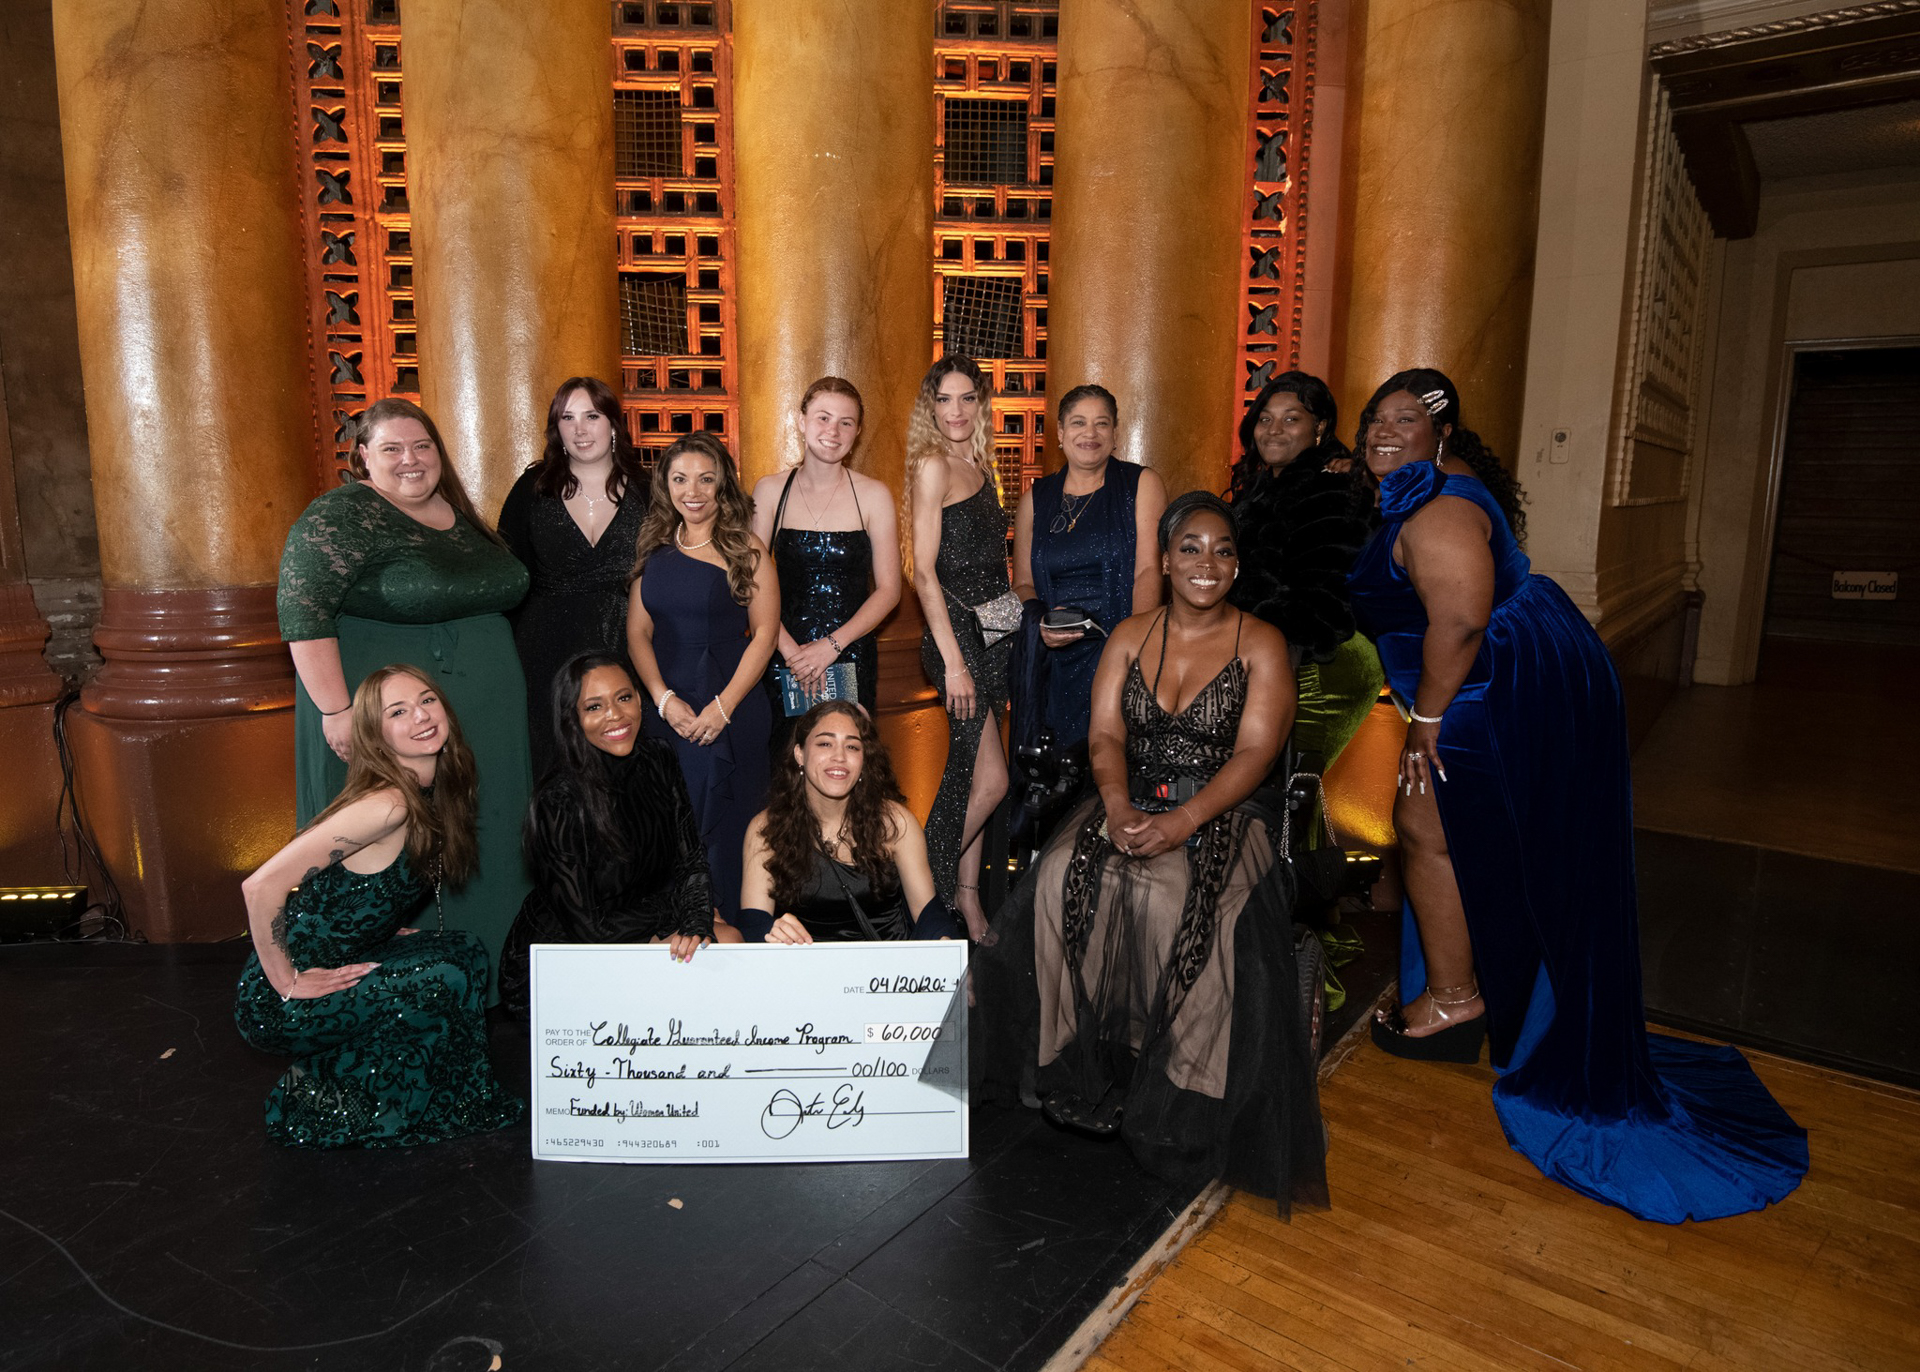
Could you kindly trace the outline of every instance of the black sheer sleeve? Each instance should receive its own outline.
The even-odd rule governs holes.
[[[537,498],[534,469],[529,469],[518,478],[503,503],[497,526],[498,533],[516,557],[531,570],[535,565],[535,555],[532,543],[532,509]]]

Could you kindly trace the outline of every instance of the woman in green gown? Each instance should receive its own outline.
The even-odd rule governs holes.
[[[519,1118],[523,1103],[500,1088],[487,1057],[484,999],[489,962],[471,933],[401,927],[436,898],[441,882],[456,890],[476,868],[474,758],[436,684],[418,669],[396,664],[371,672],[356,691],[348,721],[353,762],[338,800],[242,884],[254,946],[236,997],[236,1024],[250,1045],[299,1059],[267,1096],[266,1129],[274,1141],[307,1147],[404,1146],[497,1129]]]
[[[324,493],[308,506],[288,534],[278,585],[279,624],[296,666],[296,824],[304,827],[338,795],[346,775],[351,694],[367,673],[387,663],[409,663],[434,673],[465,721],[479,773],[477,839],[482,857],[465,890],[444,899],[447,925],[476,934],[496,968],[505,935],[529,887],[517,840],[531,789],[524,677],[506,614],[527,594],[528,571],[476,514],[430,417],[412,402],[390,397],[367,408],[350,464],[358,480]]]

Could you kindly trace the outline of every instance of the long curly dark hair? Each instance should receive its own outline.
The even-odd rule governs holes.
[[[1257,449],[1255,435],[1259,418],[1274,396],[1285,393],[1296,395],[1303,408],[1325,427],[1319,443],[1297,456],[1287,470],[1322,471],[1330,461],[1350,456],[1350,451],[1337,435],[1338,406],[1329,387],[1319,377],[1297,370],[1283,373],[1268,381],[1247,408],[1237,431],[1242,450],[1233,467],[1227,499],[1237,502],[1244,498],[1267,472]]]
[[[619,859],[627,854],[627,837],[616,818],[613,793],[603,755],[587,738],[579,716],[579,701],[585,676],[599,668],[616,668],[632,682],[632,672],[620,657],[595,650],[574,656],[555,674],[550,693],[551,716],[557,746],[556,759],[540,784],[542,791],[551,786],[566,786],[577,799],[585,816],[592,847]],[[527,845],[532,847],[536,810],[530,806],[523,831]],[[635,748],[650,746],[644,738],[636,739]]]
[[[1404,391],[1422,399],[1438,391],[1438,408],[1427,405],[1430,425],[1436,432],[1442,424],[1454,426],[1445,441],[1447,454],[1465,462],[1493,495],[1505,517],[1517,544],[1524,545],[1526,520],[1523,505],[1527,497],[1518,483],[1476,433],[1460,423],[1460,398],[1454,383],[1443,373],[1433,368],[1414,368],[1395,373],[1376,389],[1361,413],[1356,433],[1355,451],[1364,451],[1367,433],[1380,403],[1390,395]]]
[[[536,490],[542,495],[566,500],[575,494],[579,486],[559,432],[559,422],[570,396],[577,390],[587,391],[595,410],[609,418],[613,432],[612,468],[606,483],[607,496],[618,505],[629,490],[646,492],[648,479],[643,461],[631,438],[620,401],[608,384],[595,377],[577,376],[562,382],[550,401],[543,452],[534,467]]]
[[[814,856],[828,844],[810,804],[804,770],[794,757],[824,718],[837,713],[854,721],[862,747],[862,772],[849,795],[839,834],[832,837],[847,841],[853,864],[862,871],[876,897],[883,899],[899,887],[892,853],[899,836],[888,803],[905,804],[886,747],[866,712],[844,701],[822,701],[800,716],[792,732],[795,748],[783,750],[774,767],[762,833],[768,852],[768,868],[776,910],[790,907],[805,888],[813,871]]]

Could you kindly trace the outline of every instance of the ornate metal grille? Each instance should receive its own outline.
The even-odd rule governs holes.
[[[619,280],[623,353],[639,358],[670,357],[686,353],[688,344],[686,280],[682,273],[621,273]]]
[[[1024,101],[949,97],[944,103],[944,138],[946,183],[952,186],[994,186],[1024,183],[1027,179],[1028,110]]]
[[[942,311],[947,348],[978,360],[1021,358],[1024,354],[1023,283],[1017,276],[943,276]]]
[[[940,310],[934,351],[967,353],[989,374],[995,389],[996,448],[1003,496],[1010,508],[1044,468],[1049,230],[1053,165],[1058,0],[1001,0],[1000,4],[946,0],[936,10],[936,124],[942,140],[935,153],[936,214],[934,252]]]
[[[616,114],[616,213],[622,313],[622,385],[631,432],[639,445],[657,455],[673,435],[703,429],[731,442],[737,431],[734,358],[730,3],[695,4],[635,0],[615,5],[613,34]]]
[[[1292,4],[1253,0],[1255,43],[1251,75],[1252,117],[1248,146],[1248,188],[1243,235],[1244,252],[1240,358],[1242,384],[1248,401],[1272,376],[1296,366],[1300,358],[1310,135],[1312,113],[1317,0],[1298,0]]]
[[[683,172],[680,92],[675,89],[622,89],[613,91],[616,177],[625,178],[680,177]]]

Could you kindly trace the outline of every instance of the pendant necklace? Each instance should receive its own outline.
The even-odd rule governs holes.
[[[1104,488],[1104,484],[1077,498],[1080,503],[1076,508],[1072,503],[1076,498],[1066,494],[1063,488],[1061,509],[1049,526],[1049,531],[1054,534],[1070,534],[1089,507],[1093,498]]]

